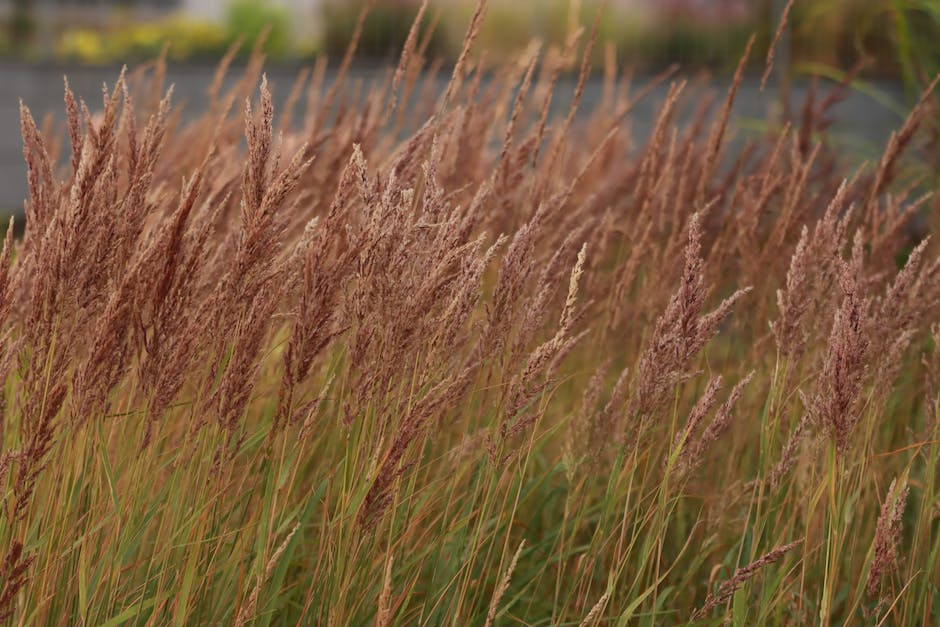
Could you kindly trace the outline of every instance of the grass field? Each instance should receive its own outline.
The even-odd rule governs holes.
[[[22,129],[29,183],[24,236],[7,235],[0,267],[0,375],[3,385],[0,538],[0,612],[11,625],[384,625],[937,624],[940,620],[939,534],[940,274],[937,203],[915,164],[930,146],[931,100],[926,94],[874,163],[857,170],[824,139],[834,96],[798,104],[790,121],[768,120],[765,132],[730,143],[729,114],[742,69],[724,101],[713,102],[675,77],[652,134],[639,140],[630,132],[630,111],[645,91],[611,63],[604,67],[605,97],[589,112],[577,111],[596,39],[591,27],[571,32],[565,48],[533,48],[485,82],[474,48],[485,2],[474,16],[447,90],[435,93],[417,28],[383,87],[361,92],[345,78],[354,45],[331,84],[323,84],[324,65],[301,75],[277,118],[257,54],[235,87],[221,90],[224,61],[203,114],[183,123],[174,113],[161,62],[121,76],[97,106],[76,101],[66,85],[64,125],[38,125],[23,106]],[[580,77],[568,114],[548,115],[558,76],[569,71]]]

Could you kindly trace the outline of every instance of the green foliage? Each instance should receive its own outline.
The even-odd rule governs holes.
[[[891,0],[891,16],[893,20],[898,61],[901,66],[904,79],[911,95],[930,82],[940,71],[940,0]]]
[[[34,5],[28,0],[12,0],[8,28],[10,41],[19,46],[27,44],[35,33],[37,25],[34,10]]]
[[[659,64],[678,63],[686,67],[693,66],[733,67],[741,57],[746,47],[747,42],[753,31],[751,25],[731,25],[724,27],[707,26],[703,27],[692,22],[683,20],[672,24],[670,28],[658,34],[639,38],[638,45],[630,46],[631,51],[640,59]],[[759,63],[761,58],[759,54],[754,54],[751,59],[752,63]]]
[[[119,21],[105,28],[78,27],[68,28],[59,37],[55,51],[60,58],[91,64],[119,61],[123,62],[153,59],[167,46],[169,58],[176,60],[216,60],[236,41],[243,42],[239,53],[247,55],[254,42],[262,33],[266,33],[264,52],[273,59],[284,59],[295,52],[288,11],[268,3],[251,0],[235,0],[228,6],[224,25],[190,19],[177,15],[149,22],[129,22]]]
[[[360,56],[370,58],[392,58],[399,54],[419,10],[420,2],[413,0],[378,0],[373,5],[364,23],[357,50]],[[328,0],[322,8],[323,30],[323,50],[332,56],[341,56],[346,50],[352,38],[358,18],[365,4],[364,0]],[[445,52],[443,32],[437,28],[432,34],[427,53],[432,57]],[[432,11],[427,11],[422,26],[426,29],[432,21]]]
[[[167,46],[169,57],[176,60],[193,59],[214,59],[224,52],[230,39],[222,28],[213,24],[174,17],[163,20],[147,23],[130,24],[104,32],[98,29],[80,27],[66,30],[57,43],[56,52],[59,57],[84,63],[102,63],[118,60],[127,61],[153,59]]]
[[[797,60],[830,64],[845,69],[860,61],[865,62],[870,71],[900,75],[913,94],[929,82],[940,69],[940,3],[936,0],[822,0],[818,2],[796,2],[793,18],[794,54]]]
[[[653,12],[642,10],[624,10],[610,5],[597,17],[602,4],[593,0],[581,3],[579,12],[572,14],[571,5],[567,0],[546,0],[538,3],[499,3],[491,6],[480,34],[481,47],[498,58],[511,56],[527,46],[533,36],[548,44],[562,47],[574,28],[590,29],[597,18],[598,22],[597,41],[594,50],[594,62],[599,63],[604,59],[606,45],[612,45],[620,63],[642,67],[657,67],[677,62],[690,67],[705,66],[723,68],[736,64],[744,50],[748,37],[758,28],[756,23],[702,24],[686,19],[657,19]],[[466,11],[455,21],[466,22]],[[453,26],[449,31],[458,32]]]
[[[10,54],[12,48],[8,34],[4,29],[0,29],[0,56],[5,56]]]
[[[264,50],[266,54],[276,59],[283,58],[293,51],[293,38],[289,11],[285,8],[276,6],[268,0],[232,0],[228,6],[226,16],[227,34],[230,40],[240,38],[249,43],[254,42],[263,32],[267,32]]]

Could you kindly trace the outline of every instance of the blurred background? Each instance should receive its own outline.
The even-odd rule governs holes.
[[[273,61],[304,61],[319,53],[336,54],[343,51],[364,0],[0,0],[0,58],[41,62],[96,64],[152,58],[168,42],[171,60],[203,63],[217,59],[234,39],[253,39],[266,24],[271,28],[266,51]],[[867,73],[908,80],[936,70],[940,49],[940,0],[797,0],[788,35],[793,63],[824,64],[844,69],[864,59]],[[619,60],[644,68],[671,63],[719,68],[735,63],[750,32],[758,34],[758,48],[767,46],[787,0],[610,0],[600,25],[603,39],[615,46]],[[480,43],[493,55],[509,55],[535,37],[551,42],[562,42],[572,17],[584,18],[595,13],[599,0],[492,0]],[[419,0],[375,0],[363,36],[361,53],[374,59],[395,56],[417,11]],[[428,20],[438,24],[429,48],[433,55],[447,59],[457,53],[472,0],[432,0]]]
[[[268,73],[285,93],[297,68],[323,55],[336,61],[347,47],[364,0],[0,0],[0,208],[21,205],[24,188],[18,133],[18,100],[23,99],[37,117],[62,110],[62,74],[67,74],[77,92],[87,100],[96,98],[103,80],[112,83],[120,67],[153,60],[165,50],[170,67],[169,80],[176,84],[177,100],[197,104],[217,62],[233,42],[244,41],[239,53],[244,60],[261,31],[268,30],[264,46]],[[940,0],[797,0],[777,54],[775,87],[791,83],[797,98],[811,76],[838,80],[850,69],[858,70],[852,93],[840,110],[842,130],[875,147],[899,124],[905,108],[940,69]],[[787,0],[609,0],[599,23],[600,43],[595,50],[598,71],[611,61],[650,76],[677,62],[689,73],[706,71],[719,88],[737,64],[750,35],[756,34],[756,53],[751,55],[751,77],[742,94],[743,112],[763,119],[761,107],[774,97],[759,96],[754,86]],[[509,59],[536,37],[550,44],[562,44],[574,23],[591,24],[600,0],[491,0],[478,45],[494,65]],[[420,5],[420,0],[374,0],[359,46],[355,71],[366,78],[380,74],[397,56]],[[475,3],[471,0],[431,0],[426,19],[433,28],[425,56],[447,63],[455,58]]]

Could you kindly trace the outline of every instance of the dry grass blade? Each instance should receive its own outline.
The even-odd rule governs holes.
[[[788,553],[801,544],[802,539],[779,547],[771,551],[749,564],[736,570],[733,576],[722,582],[717,591],[709,594],[703,606],[693,613],[692,620],[699,620],[707,616],[712,609],[728,602],[739,587],[758,574],[760,570],[780,560]]]
[[[773,70],[775,53],[777,47],[788,25],[789,16],[796,0],[789,0],[785,6],[780,16],[778,26],[774,34],[770,45],[768,48],[765,64],[765,70],[761,78],[760,91],[763,92],[767,82]]]

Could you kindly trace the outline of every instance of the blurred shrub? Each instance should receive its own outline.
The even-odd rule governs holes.
[[[798,0],[792,16],[791,45],[793,61],[819,63],[845,70],[863,58],[869,60],[868,71],[904,78],[912,94],[940,70],[940,0]],[[641,67],[660,66],[675,62],[688,66],[726,67],[735,65],[751,32],[759,33],[752,62],[759,66],[776,23],[767,1],[723,0],[663,0],[621,8],[612,1],[600,19],[595,63],[602,59],[605,41],[614,43],[620,62]],[[56,51],[63,58],[85,62],[128,61],[156,56],[165,41],[170,43],[169,53],[173,59],[217,59],[231,42],[241,37],[246,42],[241,51],[245,54],[263,29],[270,28],[264,51],[273,59],[311,56],[319,50],[309,39],[299,48],[289,10],[265,0],[230,0],[223,26],[176,17],[147,24],[120,22],[103,31],[72,26],[62,34]],[[570,0],[520,0],[492,3],[476,46],[497,63],[511,57],[537,37],[550,45],[563,45],[574,23],[590,30],[600,0],[583,0],[579,15],[570,15]],[[393,59],[398,55],[416,15],[421,0],[377,0],[364,25],[358,57]],[[429,46],[429,54],[454,60],[475,2],[465,0],[456,2],[431,2],[425,26],[437,21]],[[335,58],[345,52],[365,0],[322,0],[322,49]],[[0,54],[22,54],[6,23],[6,46],[0,37]]]
[[[594,63],[602,61],[606,42],[614,44],[620,62],[642,67],[666,65],[677,62],[687,66],[705,65],[724,66],[735,64],[742,54],[749,36],[758,25],[750,16],[734,15],[732,19],[722,19],[718,14],[706,22],[680,11],[662,12],[660,8],[618,10],[610,2],[598,21],[597,44],[594,49]],[[528,2],[504,3],[492,6],[480,33],[480,46],[498,59],[508,57],[524,48],[534,35],[549,45],[563,46],[573,28],[584,27],[581,44],[584,43],[593,24],[600,4],[597,0],[585,0],[578,15],[571,15],[569,0],[544,0],[536,4]],[[464,25],[469,15],[462,15],[450,21]]]
[[[400,52],[418,12],[420,4],[417,0],[377,0],[366,18],[358,48],[358,57],[384,58],[395,57]],[[352,37],[359,14],[364,4],[364,0],[328,0],[322,8],[323,28],[323,50],[332,56],[343,55]],[[428,54],[433,57],[445,53],[445,38],[440,28],[435,28],[428,46]],[[433,9],[426,13],[424,26],[429,26]]]
[[[9,44],[16,46],[23,46],[28,44],[35,33],[37,25],[34,13],[34,4],[29,0],[12,0],[11,5],[11,13],[7,28],[9,35]]]
[[[899,60],[906,75],[910,80],[919,80],[925,84],[932,80],[940,71],[940,3],[935,0],[906,0],[897,2],[895,10]]]
[[[897,69],[894,49],[892,20],[885,13],[897,0],[820,0],[816,2],[798,2],[793,10],[792,48],[795,61],[810,62],[846,69],[864,59],[868,64],[870,71],[883,72]]]
[[[922,86],[940,70],[940,3],[936,0],[819,0],[815,2],[798,2],[796,6],[793,33],[795,55],[799,61],[821,63],[844,69],[864,60],[869,72],[901,76],[910,87]]]
[[[253,43],[266,28],[265,52],[271,58],[282,59],[294,53],[289,14],[285,9],[255,0],[234,0],[228,7],[224,25],[186,18],[180,15],[150,22],[117,22],[105,28],[76,27],[68,28],[60,35],[55,51],[58,57],[68,60],[92,64],[116,61],[122,62],[153,58],[159,55],[164,45],[168,45],[168,56],[176,61],[193,60],[217,60],[233,42],[240,39],[244,41],[241,52],[247,55]]]
[[[272,4],[264,0],[233,0],[228,4],[226,19],[228,38],[232,41],[241,38],[250,45],[243,49],[245,52],[264,30],[268,29],[264,50],[269,57],[281,59],[293,53],[293,41],[290,15],[287,9]]]
[[[169,45],[168,53],[171,58],[178,60],[201,58],[209,59],[216,58],[227,48],[230,37],[223,28],[207,22],[189,20],[179,17],[174,17],[148,23],[130,24],[107,30],[84,28],[74,28],[66,30],[59,39],[55,54],[65,59],[94,64],[117,60],[122,61],[153,58],[159,54],[164,45]]]
[[[639,57],[657,65],[673,63],[678,63],[684,66],[704,66],[719,67],[737,64],[743,54],[750,36],[753,31],[749,25],[729,25],[725,27],[709,26],[702,26],[691,21],[682,20],[674,23],[667,29],[663,29],[657,36],[642,38],[639,46],[633,47],[633,52]],[[763,63],[763,55],[754,53],[750,58],[752,63]]]
[[[109,53],[105,35],[96,30],[88,28],[73,28],[65,31],[61,36],[56,46],[56,55],[64,59],[78,61],[84,63],[101,63],[107,61],[109,57]]]
[[[486,50],[487,54],[499,58],[512,56],[524,48],[531,40],[531,36],[545,36],[538,31],[545,30],[545,24],[559,19],[558,11],[555,10],[555,2],[547,1],[542,12],[532,11],[529,5],[521,5],[503,4],[492,6],[480,33],[480,48]],[[453,24],[454,37],[459,37],[463,34],[458,32],[457,24]],[[460,23],[464,24],[470,18],[468,14]],[[563,24],[564,17],[560,16]]]
[[[569,0],[542,0],[538,2],[508,2],[491,4],[479,35],[477,48],[486,51],[487,58],[497,61],[513,57],[528,46],[534,37],[548,46],[564,46],[570,31],[572,18],[580,20],[579,25],[590,31],[598,4],[593,0],[583,3],[579,14],[571,15]],[[451,43],[450,51],[458,50],[473,9],[473,3],[457,6],[444,15],[442,27]],[[599,42],[608,41],[620,42],[625,33],[624,24],[629,16],[609,7],[601,16],[598,36]],[[594,51],[600,54],[604,47],[599,44]],[[635,17],[631,12],[629,19]]]

